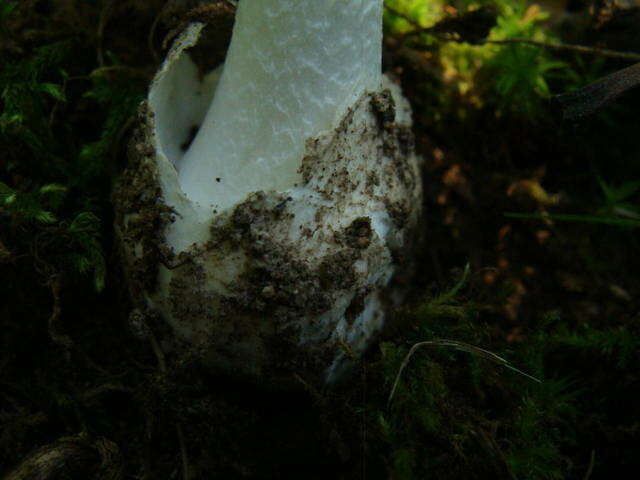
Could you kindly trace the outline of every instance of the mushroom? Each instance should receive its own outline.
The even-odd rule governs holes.
[[[176,39],[141,108],[141,124],[130,146],[130,164],[115,190],[116,228],[124,258],[125,272],[137,311],[160,321],[163,350],[180,354],[196,351],[212,369],[276,385],[292,385],[295,374],[317,385],[331,385],[342,379],[376,337],[392,308],[402,300],[406,286],[400,277],[410,272],[411,251],[415,246],[421,213],[422,192],[419,162],[414,152],[410,108],[397,86],[381,73],[382,0],[243,0],[238,7],[233,34],[224,67],[207,72],[190,57],[191,48],[208,35],[204,23],[193,23]],[[189,143],[194,127],[199,131]]]

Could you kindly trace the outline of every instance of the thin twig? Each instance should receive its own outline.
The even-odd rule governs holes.
[[[107,73],[115,71],[120,71],[127,72],[133,76],[139,77],[147,80],[150,76],[149,71],[139,68],[129,66],[125,65],[110,65],[108,66],[102,66],[94,70],[90,73],[88,77],[82,77],[85,78],[90,78],[96,75]]]
[[[185,480],[191,480],[191,475],[184,431],[180,423],[177,421],[175,426],[180,448],[182,464],[183,478]],[[150,329],[149,333],[149,337],[151,345],[158,362],[158,368],[163,375],[167,374],[166,362],[164,354],[154,334]]]
[[[426,28],[424,27],[423,27],[414,19],[409,16],[409,15],[402,12],[386,4],[385,5],[385,9],[390,13],[406,21],[411,25],[417,28],[422,30]]]
[[[181,424],[177,423],[176,425],[177,435],[179,440],[181,455],[183,470],[183,476],[184,480],[188,480],[192,479],[190,470],[188,456],[184,434]]]
[[[104,34],[105,28],[111,14],[111,11],[113,7],[115,2],[112,0],[107,0],[107,2],[100,14],[98,27],[97,30],[97,48],[98,62],[101,67],[105,66],[104,55]]]
[[[443,346],[450,347],[473,354],[480,356],[482,358],[495,362],[524,376],[541,384],[540,380],[514,367],[505,359],[485,349],[461,342],[442,339],[444,340],[425,341],[414,344],[405,357],[398,371],[391,391],[388,400],[389,407],[394,396],[404,370],[415,352],[420,348],[426,346]]]
[[[431,302],[430,302],[429,306],[432,307],[439,306],[448,302],[455,298],[463,287],[465,286],[470,275],[470,263],[467,263],[464,268],[462,276],[452,289],[443,294]]]
[[[640,62],[640,54],[580,45],[541,41],[524,38],[512,38],[500,40],[485,40],[478,43],[483,44],[527,44],[555,50],[560,50],[571,51],[583,54],[595,55],[610,58],[615,58],[631,62]],[[454,37],[444,36],[436,31],[434,27],[424,27],[408,15],[389,6],[385,6],[386,10],[390,13],[406,21],[415,29],[405,33],[401,37],[405,39],[412,36],[423,34],[430,34],[449,41],[461,41]]]
[[[577,90],[556,96],[555,100],[561,108],[564,120],[575,120],[586,117],[595,113],[615,100],[628,90],[640,86],[640,62],[605,76]],[[634,219],[614,219],[615,223],[606,218],[593,217],[588,220],[595,223],[607,223],[628,224],[632,226],[638,226],[639,222]],[[580,216],[563,215],[555,216],[549,215],[550,218],[556,217],[558,219],[562,218],[566,220],[580,220]]]
[[[390,13],[401,18],[414,27],[414,29],[399,35],[401,45],[408,38],[414,36],[422,34],[430,34],[438,37],[444,40],[450,40],[450,38],[443,35],[436,31],[435,27],[424,27],[417,22],[417,21],[406,14],[386,5],[385,6],[386,10]]]
[[[471,433],[476,437],[480,446],[486,450],[490,455],[498,457],[500,464],[499,466],[503,468],[505,474],[512,480],[517,480],[517,478],[511,470],[509,463],[498,443],[495,438],[495,428],[492,428],[492,434],[490,435],[481,427],[477,429],[472,429]]]
[[[148,48],[152,55],[155,61],[159,61],[160,57],[154,45],[154,41],[155,33],[161,17],[162,13],[163,12],[159,12],[156,16],[150,28],[149,33],[147,39]]]
[[[63,347],[68,352],[73,345],[73,341],[69,336],[62,334],[58,331],[58,325],[61,313],[61,299],[62,279],[60,275],[55,275],[50,279],[49,284],[53,298],[53,303],[52,312],[48,320],[48,331],[51,338],[55,343]]]
[[[480,43],[489,44],[496,44],[500,45],[511,44],[527,44],[555,50],[560,50],[571,51],[584,54],[594,55],[611,58],[615,58],[632,62],[640,62],[640,54],[629,52],[624,52],[580,45],[541,41],[523,38],[511,38],[502,40],[486,40]]]
[[[586,474],[585,472],[584,480],[589,480],[592,474],[594,468],[595,460],[595,450],[591,450],[590,462],[588,468]]]
[[[134,114],[126,120],[126,121],[123,125],[119,130],[111,147],[111,162],[110,166],[112,170],[115,170],[115,166],[117,162],[118,153],[121,152],[119,148],[121,144],[126,132],[134,126],[136,121],[138,118],[137,114]],[[116,171],[111,171],[112,179],[116,176]]]

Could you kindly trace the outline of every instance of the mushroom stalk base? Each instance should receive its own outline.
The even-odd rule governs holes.
[[[306,138],[298,163],[299,182],[285,189],[256,189],[231,208],[214,212],[203,222],[180,187],[178,175],[166,153],[179,136],[166,137],[167,126],[177,118],[159,94],[179,81],[179,71],[188,71],[185,49],[197,41],[201,27],[193,26],[174,47],[142,109],[142,123],[130,147],[130,165],[115,192],[116,225],[134,301],[147,319],[156,318],[155,330],[159,331],[165,351],[187,355],[198,354],[212,369],[243,376],[268,385],[300,386],[296,376],[316,385],[336,384],[346,374],[376,337],[393,307],[402,299],[421,217],[422,190],[418,159],[414,153],[410,108],[397,87],[385,79],[382,88],[361,94],[329,131]],[[206,76],[198,96],[210,98],[216,81]],[[191,117],[176,127],[187,138]],[[175,100],[176,106],[198,97],[193,92]]]

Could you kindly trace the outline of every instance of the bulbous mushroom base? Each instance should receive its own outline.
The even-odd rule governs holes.
[[[300,182],[283,191],[264,190],[251,193],[245,200],[222,212],[213,211],[205,226],[195,217],[190,227],[188,201],[176,189],[176,173],[163,154],[159,113],[148,101],[142,110],[142,124],[130,147],[130,164],[114,194],[116,222],[131,292],[140,310],[155,313],[166,328],[162,338],[163,349],[176,352],[197,352],[211,368],[275,385],[300,385],[295,375],[314,385],[332,384],[342,379],[376,337],[391,309],[403,299],[412,254],[418,236],[422,191],[418,160],[414,153],[409,106],[397,87],[386,81],[378,92],[367,92],[349,109],[334,130],[308,140],[298,168]],[[175,232],[198,232],[189,247],[176,249]]]

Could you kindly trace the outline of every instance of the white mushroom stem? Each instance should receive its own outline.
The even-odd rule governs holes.
[[[244,200],[253,191],[285,191],[300,182],[300,168],[306,140],[332,130],[348,108],[366,91],[378,91],[381,83],[382,0],[244,0],[239,4],[232,41],[219,85],[200,130],[188,151],[177,163],[180,186],[187,197],[194,203],[201,220],[211,216],[212,209],[223,211]]]

